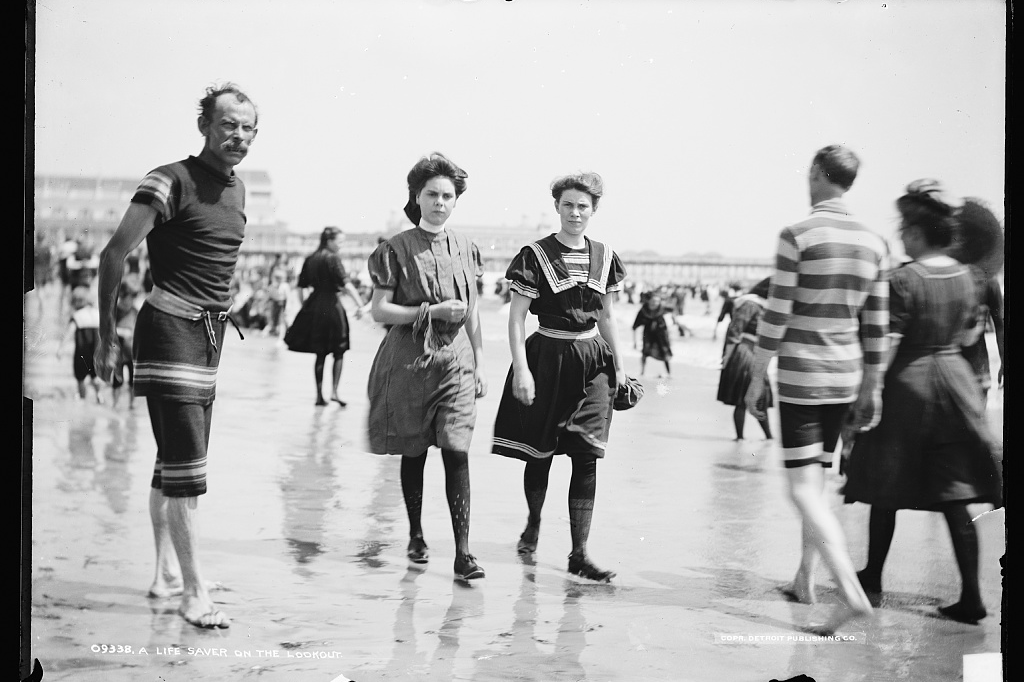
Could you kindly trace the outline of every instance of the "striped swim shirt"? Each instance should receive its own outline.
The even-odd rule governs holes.
[[[781,231],[767,307],[758,327],[758,345],[762,352],[778,356],[777,384],[779,401],[806,405],[845,403],[855,401],[865,371],[881,371],[884,367],[887,346],[888,318],[887,245],[881,237],[854,220],[841,200],[831,199],[814,205],[808,218]]]

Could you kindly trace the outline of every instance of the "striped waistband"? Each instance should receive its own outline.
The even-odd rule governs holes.
[[[213,348],[217,349],[216,335],[212,326],[212,319],[222,322],[226,320],[230,321],[239,333],[240,338],[244,340],[241,331],[226,311],[209,311],[155,285],[145,301],[156,309],[169,315],[193,321],[204,320],[209,341]]]
[[[170,315],[194,321],[206,316],[215,316],[219,320],[227,319],[227,312],[213,312],[207,311],[203,308],[155,285],[145,301],[155,308]]]
[[[537,332],[542,335],[551,338],[567,340],[577,340],[593,338],[597,336],[598,332],[596,327],[593,327],[588,330],[577,332],[573,332],[561,330],[557,330],[543,327],[538,327]]]

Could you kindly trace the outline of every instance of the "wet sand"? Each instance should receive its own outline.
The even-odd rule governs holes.
[[[59,328],[50,291],[41,319],[30,296],[27,306],[25,395],[33,399],[32,657],[40,659],[47,681],[332,680],[784,680],[803,673],[819,681],[1000,679],[991,675],[963,678],[964,664],[990,666],[1000,650],[1000,558],[1005,551],[1004,512],[978,508],[982,590],[990,615],[977,627],[943,620],[935,607],[958,600],[959,579],[944,519],[936,513],[901,511],[884,579],[887,590],[873,620],[856,622],[842,633],[853,641],[815,641],[800,628],[824,621],[838,599],[830,576],[820,567],[818,606],[789,603],[779,591],[796,571],[800,525],[786,494],[777,446],[748,418],[746,441],[732,441],[731,409],[715,401],[721,338],[711,341],[713,320],[698,303],[684,320],[696,335],[674,340],[673,378],[657,380],[657,365],[649,363],[645,397],[637,409],[615,415],[606,459],[598,466],[598,492],[590,546],[595,562],[619,573],[611,585],[589,583],[564,572],[570,544],[566,496],[570,466],[564,457],[554,464],[536,561],[521,561],[514,547],[526,518],[521,463],[489,454],[491,429],[508,363],[505,311],[496,299],[484,298],[482,315],[490,393],[481,401],[471,458],[472,512],[471,548],[488,577],[468,584],[452,580],[454,552],[440,457],[432,451],[426,469],[423,523],[431,554],[429,565],[414,568],[405,558],[408,528],[399,483],[399,458],[365,453],[366,376],[383,331],[367,320],[353,321],[353,350],[346,355],[340,394],[349,406],[314,407],[313,356],[288,352],[276,339],[249,332],[243,342],[230,329],[220,372],[209,463],[210,492],[200,500],[200,553],[206,577],[224,585],[213,597],[234,622],[229,630],[198,630],[177,616],[177,600],[148,600],[154,553],[146,501],[155,448],[143,399],[113,407],[76,399],[70,359],[53,358]],[[832,496],[856,566],[865,561],[868,506],[843,504]],[[628,372],[639,373],[639,356],[628,339],[636,306],[622,304],[618,310]],[[992,391],[988,410],[995,429],[1002,430],[1002,391]],[[833,473],[828,486],[837,491],[843,480]]]

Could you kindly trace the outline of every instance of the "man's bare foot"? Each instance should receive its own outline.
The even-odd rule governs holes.
[[[218,628],[223,629],[230,627],[231,622],[224,612],[216,608],[212,602],[194,597],[183,599],[179,612],[186,621],[199,628],[208,629]]]
[[[165,599],[183,595],[183,585],[180,579],[159,584],[154,583],[151,587],[147,594],[147,598],[160,599]],[[214,581],[205,581],[205,587],[207,591],[228,590],[222,583]]]
[[[790,601],[805,604],[813,604],[817,603],[816,593],[814,584],[808,580],[798,572],[792,583],[785,587],[779,589]]]
[[[869,603],[865,603],[857,607],[846,605],[838,605],[831,618],[823,625],[810,626],[805,630],[818,635],[827,636],[835,634],[842,626],[855,619],[872,616],[874,612]]]

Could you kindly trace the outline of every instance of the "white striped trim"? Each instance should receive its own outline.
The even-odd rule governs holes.
[[[557,330],[538,326],[537,333],[550,338],[570,340],[577,340],[593,338],[597,336],[598,332],[596,327],[580,332],[573,332],[561,330]]]
[[[572,288],[578,284],[569,276],[563,279],[559,279],[552,263],[543,248],[537,242],[528,244],[535,254],[541,267],[542,271],[548,282],[550,287],[555,294]]]
[[[801,462],[832,461],[833,453],[824,453],[822,443],[815,444],[791,448],[781,448],[784,462]]]
[[[578,284],[572,277],[571,273],[563,279],[559,279],[552,262],[538,242],[534,242],[528,245],[535,254],[552,291],[556,293],[570,289]],[[599,245],[603,253],[600,269],[597,274],[597,279],[588,276],[586,286],[602,294],[608,293],[607,282],[612,261],[612,249],[605,244],[588,240],[590,245],[589,251],[591,258],[594,251],[593,246]],[[589,267],[589,271],[593,272],[593,262]]]
[[[156,198],[162,206],[166,207],[168,204],[173,183],[173,179],[169,176],[157,170],[155,170],[146,175],[140,183],[136,191]]]
[[[217,368],[207,368],[179,363],[154,362],[144,361],[135,364],[135,383],[151,381],[163,383],[195,386],[201,388],[214,387],[216,380]]]
[[[590,434],[585,432],[579,434],[583,439],[588,441],[592,445],[602,451],[606,450],[606,443],[598,440]]]
[[[539,298],[540,294],[539,290],[528,286],[516,280],[513,280],[510,285],[510,289],[515,292],[528,298],[535,299]]]
[[[494,446],[501,446],[505,448],[522,452],[532,457],[539,458],[554,455],[554,450],[543,452],[536,449],[526,444],[498,437],[494,437],[493,442]]]

